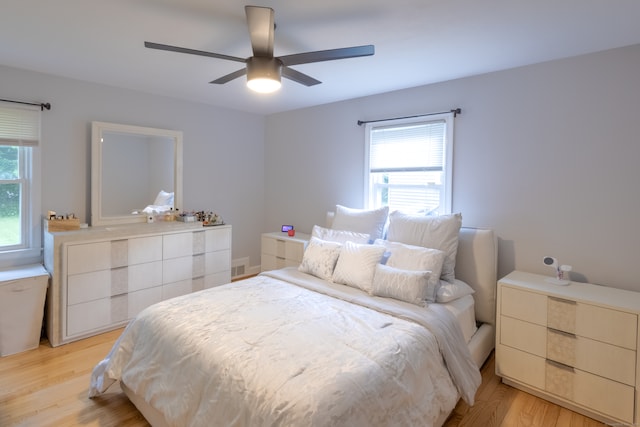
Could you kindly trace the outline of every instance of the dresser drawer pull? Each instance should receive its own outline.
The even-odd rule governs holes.
[[[547,364],[548,364],[557,368],[563,370],[573,373],[575,372],[573,367],[549,359],[545,359]]]
[[[548,296],[549,299],[554,301],[562,303],[575,305],[577,302],[573,300],[569,300],[561,298],[550,296]]]
[[[547,328],[548,332],[549,332],[565,336],[571,338],[575,339],[576,337],[577,336],[573,333],[568,332],[560,330],[553,328],[549,327]]]

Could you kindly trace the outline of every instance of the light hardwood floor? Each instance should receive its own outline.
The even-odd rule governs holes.
[[[89,378],[92,369],[108,352],[122,330],[117,330],[52,349],[44,340],[37,349],[0,359],[0,426],[97,426],[101,427],[118,426],[145,426],[149,425],[121,391],[117,384],[111,387],[106,394],[94,399],[87,398]],[[486,427],[490,426],[577,427],[605,426],[603,424],[520,391],[501,383],[494,373],[494,363],[492,355],[482,369],[483,381],[472,408],[460,401],[445,426],[449,427],[464,426]]]

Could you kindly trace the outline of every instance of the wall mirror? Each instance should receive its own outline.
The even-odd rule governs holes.
[[[178,131],[101,122],[92,122],[91,214],[91,226],[98,226],[136,223],[146,221],[147,215],[142,210],[153,205],[161,192],[173,193],[172,207],[179,209],[182,207],[182,132]]]

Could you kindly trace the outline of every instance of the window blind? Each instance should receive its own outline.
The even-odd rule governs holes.
[[[386,172],[407,172],[430,171],[442,171],[444,162],[444,142],[446,121],[438,120],[408,126],[404,125],[400,126],[396,125],[376,127],[371,130],[370,155],[370,169],[371,173]]]
[[[0,145],[7,146],[20,146],[33,147],[38,146],[40,137],[40,121],[41,113],[39,107],[20,106],[10,105],[0,102]]]

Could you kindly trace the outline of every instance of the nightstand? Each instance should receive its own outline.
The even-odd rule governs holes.
[[[310,235],[296,232],[296,236],[290,236],[282,232],[262,233],[261,244],[261,271],[273,270],[291,266],[297,266],[301,263],[304,251],[311,237]]]
[[[637,391],[640,368],[637,351],[638,343],[638,316],[640,312],[640,293],[596,285],[573,282],[564,287],[547,282],[545,276],[515,271],[498,281],[496,332],[496,374],[503,378],[503,382],[570,409],[606,423],[629,425],[637,425],[636,407],[640,407],[640,395]]]

